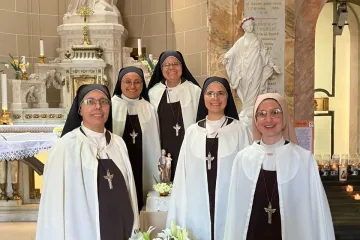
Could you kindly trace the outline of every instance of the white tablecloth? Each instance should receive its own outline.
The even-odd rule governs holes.
[[[55,142],[57,138],[56,134],[52,133],[2,133],[0,136],[0,161],[8,160],[17,160],[22,159],[33,156],[43,150],[47,150],[52,147]]]

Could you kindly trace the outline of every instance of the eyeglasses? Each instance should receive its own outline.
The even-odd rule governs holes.
[[[209,91],[208,93],[207,91],[205,95],[208,97],[213,98],[217,97],[221,98],[219,97],[223,97],[227,96],[227,93],[223,91],[216,92],[212,91]]]
[[[136,86],[142,85],[143,82],[141,80],[129,81],[131,80],[126,80],[122,82],[127,85],[138,85]]]
[[[273,119],[277,118],[280,118],[282,111],[279,109],[273,109],[269,111],[270,115],[271,118]],[[256,112],[255,117],[256,115],[256,119],[266,119],[268,112],[264,110],[265,111],[260,111]]]
[[[174,67],[178,67],[182,65],[181,64],[180,62],[175,62],[171,63],[166,63],[162,64],[162,67],[165,68],[169,68],[170,66]]]
[[[89,98],[82,101],[85,105],[93,106],[97,106],[96,105],[98,102],[100,106],[105,107],[109,106],[110,104],[110,100],[105,98],[102,98],[98,100],[96,99]]]

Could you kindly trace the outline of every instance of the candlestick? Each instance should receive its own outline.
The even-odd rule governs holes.
[[[40,39],[40,56],[44,56],[44,44],[43,39]]]
[[[7,75],[5,74],[1,74],[1,79],[2,95],[2,108],[3,110],[7,110]]]
[[[354,195],[354,199],[356,200],[360,200],[360,195],[359,194],[355,194],[357,195]]]
[[[0,126],[1,124],[4,125],[12,125],[12,120],[9,115],[9,113],[7,109],[5,111],[3,108],[1,117],[0,122]]]
[[[142,54],[142,44],[141,39],[138,39],[138,56],[141,56]]]
[[[44,64],[45,62],[45,58],[47,57],[44,56],[40,56],[39,58],[39,62],[40,64]]]
[[[349,192],[353,192],[353,186],[351,185],[347,185],[346,187],[346,191]]]

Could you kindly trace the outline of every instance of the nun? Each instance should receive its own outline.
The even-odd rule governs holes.
[[[311,152],[297,145],[297,139],[288,113],[286,99],[277,93],[268,93],[259,96],[256,101],[253,114],[253,129],[254,143],[237,154],[232,170],[225,233],[224,239],[236,239],[251,240],[264,239],[279,240],[283,239],[300,240],[335,240],[334,229],[327,199],[318,171],[316,162]]]
[[[185,132],[188,127],[196,122],[196,117],[199,99],[201,91],[199,85],[188,69],[181,53],[177,51],[165,51],[160,56],[159,61],[155,68],[148,87],[149,95],[151,104],[154,106],[158,114],[159,122],[161,148],[166,150],[166,152],[171,154],[173,160],[171,167],[171,180],[173,180],[177,163],[178,156]]]
[[[228,82],[225,78],[211,77],[205,80],[203,89],[201,93],[197,115],[197,123],[190,126],[186,131],[184,141],[181,148],[178,161],[177,171],[175,175],[167,220],[167,226],[173,220],[179,225],[187,228],[191,239],[204,240],[223,240],[224,229],[226,218],[229,185],[232,166],[237,153],[251,143],[251,137],[243,124],[238,121],[238,115]]]
[[[50,151],[44,170],[43,189],[38,217],[36,240],[56,240],[73,239],[102,240],[128,239],[138,227],[138,214],[136,193],[133,175],[125,143],[121,137],[112,134],[112,122],[110,94],[106,86],[95,84],[90,84],[79,87],[67,118],[61,138],[56,142]]]
[[[142,69],[131,66],[120,70],[112,99],[113,133],[122,137],[127,147],[132,168],[135,180],[139,211],[141,210],[148,192],[151,191],[154,183],[154,176],[159,175],[157,165],[157,161],[161,154],[159,133],[156,112],[154,108],[149,102],[144,75]]]

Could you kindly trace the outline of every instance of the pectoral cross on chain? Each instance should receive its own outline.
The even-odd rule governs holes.
[[[179,131],[181,128],[181,127],[177,122],[175,126],[172,127],[174,128],[176,132],[176,136],[179,136]]]
[[[272,205],[270,201],[268,207],[269,208],[264,208],[265,211],[268,215],[268,224],[272,224],[272,214],[275,213],[276,209],[272,209]]]
[[[207,164],[208,166],[208,170],[211,170],[211,163],[214,159],[214,156],[213,158],[210,152],[209,152],[207,157],[206,158]]]
[[[133,144],[135,144],[135,139],[138,135],[138,132],[137,134],[133,128],[132,134],[131,132],[130,134],[131,138],[132,136]]]
[[[114,189],[113,188],[112,182],[113,174],[110,174],[109,168],[107,171],[107,175],[103,177],[105,178],[104,179],[108,180],[109,186],[110,189]]]

